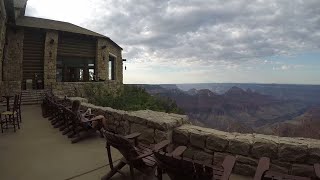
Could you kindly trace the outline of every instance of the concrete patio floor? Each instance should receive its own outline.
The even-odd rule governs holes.
[[[18,180],[22,179],[33,180],[40,180],[44,179],[49,180],[94,180],[99,179],[110,170],[106,153],[105,144],[105,140],[97,136],[79,142],[75,144],[71,144],[70,140],[65,136],[63,136],[59,130],[53,128],[49,121],[41,116],[41,110],[39,105],[22,106],[22,120],[21,129],[14,133],[12,129],[6,131],[0,135],[0,180]],[[112,155],[114,162],[122,157],[118,150],[112,149],[113,155]],[[118,180],[127,179],[129,178],[118,174],[111,179]],[[249,179],[245,177],[234,175],[229,179]],[[143,179],[142,175],[137,173],[139,179]],[[128,167],[123,170],[128,174]],[[169,179],[166,175],[164,179]]]

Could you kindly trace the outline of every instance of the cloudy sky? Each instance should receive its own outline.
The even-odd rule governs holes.
[[[26,15],[65,21],[79,25],[110,37],[123,48],[123,58],[128,59],[125,64],[128,68],[124,72],[124,83],[191,83],[214,82],[240,82],[273,83],[320,84],[320,0],[314,0],[180,0],[53,0],[28,0]]]

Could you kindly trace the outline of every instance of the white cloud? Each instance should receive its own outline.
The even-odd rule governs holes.
[[[146,63],[152,63],[154,67],[170,67],[175,66],[187,69],[191,66],[200,71],[203,66],[209,66],[216,70],[217,68],[235,70],[239,69],[239,65],[249,62],[253,65],[257,62],[274,65],[274,70],[288,70],[294,67],[281,64],[276,65],[277,61],[264,60],[259,58],[280,55],[291,55],[298,52],[312,51],[320,51],[320,31],[320,0],[314,0],[272,0],[266,1],[254,0],[192,0],[188,1],[180,0],[126,0],[122,1],[114,0],[29,0],[26,14],[67,21],[81,25],[108,36],[124,48],[123,56],[128,60],[127,64],[133,68],[144,67]],[[153,75],[154,81],[160,81],[157,75]],[[161,73],[155,69],[149,73]],[[199,82],[202,77],[198,77]]]

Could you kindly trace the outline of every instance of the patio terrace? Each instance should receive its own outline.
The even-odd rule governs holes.
[[[71,179],[78,180],[82,180],[99,179],[109,171],[108,161],[105,148],[105,140],[97,136],[79,142],[75,144],[71,144],[69,139],[61,134],[59,130],[53,128],[49,121],[41,116],[41,109],[39,105],[22,106],[23,121],[21,129],[14,133],[12,129],[6,131],[0,135],[0,167],[1,171],[0,175],[0,179],[5,180],[12,180],[29,179],[36,180],[40,179],[55,180],[67,180]],[[122,157],[118,150],[112,149],[113,153],[113,159],[116,161]],[[112,179],[119,180],[128,178],[117,173]],[[236,175],[232,175],[230,179],[248,179],[245,177]],[[144,176],[135,171],[139,179],[143,179]],[[124,171],[129,174],[127,166]],[[169,179],[166,175],[164,179]]]

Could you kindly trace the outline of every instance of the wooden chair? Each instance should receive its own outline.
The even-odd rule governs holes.
[[[126,136],[122,136],[105,130],[104,134],[106,139],[106,145],[109,163],[110,165],[111,171],[101,178],[103,180],[107,180],[111,178],[115,174],[117,173],[124,174],[119,170],[126,165],[129,165],[130,169],[130,176],[132,180],[135,178],[134,173],[134,168],[140,171],[148,177],[153,178],[156,165],[156,161],[153,156],[153,152],[168,145],[170,142],[167,140],[161,142],[153,146],[149,146],[138,142],[138,137],[142,134],[138,133],[134,133]],[[114,166],[112,158],[111,146],[119,150],[123,157],[118,164]]]
[[[17,110],[18,115],[20,123],[22,123],[21,107],[21,98],[22,96],[20,92],[18,95]]]
[[[156,151],[154,154],[156,158],[158,166],[158,174],[159,172],[158,178],[159,180],[163,179],[161,173],[166,172],[170,178],[170,179],[175,180],[197,180],[195,179],[204,180],[213,180],[215,179],[228,180],[232,172],[235,162],[235,157],[231,156],[227,156],[224,160],[221,166],[212,164],[212,160],[208,160],[203,162],[186,158],[181,156],[186,148],[186,147],[182,146],[178,146],[173,152],[169,153],[165,151]]]
[[[290,175],[269,170],[270,166],[270,159],[267,157],[264,157],[260,158],[259,162],[254,178],[254,180],[311,180],[311,178],[310,177],[306,177]],[[317,174],[317,165],[315,165],[315,171]]]
[[[100,120],[91,120],[91,117],[92,119],[94,115],[88,115],[85,117],[89,119],[85,122],[81,121],[81,119],[73,112],[69,109],[65,109],[65,110],[67,117],[67,122],[65,122],[69,124],[69,132],[65,134],[67,134],[69,138],[72,138],[71,142],[73,143],[77,143],[77,142],[86,138],[93,134],[96,134],[96,130],[100,130],[100,135],[103,137],[102,133],[99,126],[98,125],[97,129],[92,127],[93,126],[88,125],[88,122],[98,121]],[[101,124],[101,129],[102,127],[102,122]]]
[[[314,168],[317,178],[320,179],[320,164],[314,164]]]
[[[6,111],[2,112],[0,118],[1,131],[3,134],[3,129],[8,129],[10,124],[13,128],[15,133],[16,131],[16,125],[20,130],[20,125],[18,113],[18,105],[19,97],[17,94],[14,99],[14,103],[13,106],[10,111]]]

